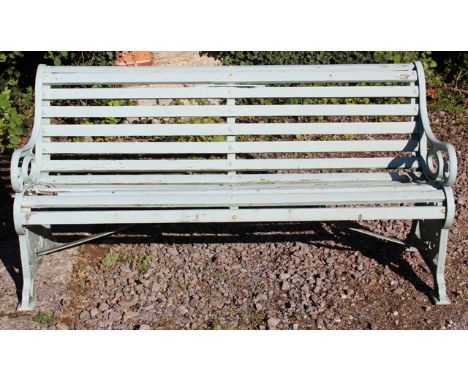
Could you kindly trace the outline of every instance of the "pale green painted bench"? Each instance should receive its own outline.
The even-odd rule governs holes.
[[[411,241],[425,256],[434,275],[435,284],[434,299],[440,303],[447,303],[444,272],[448,230],[454,217],[454,201],[451,188],[456,176],[456,155],[453,146],[438,141],[431,132],[426,107],[423,66],[418,62],[409,64],[373,65],[219,67],[57,67],[39,66],[36,81],[36,106],[33,132],[29,142],[12,154],[11,181],[15,193],[14,218],[20,244],[23,280],[21,310],[34,308],[33,283],[38,263],[42,256],[111,233],[107,232],[67,244],[54,243],[50,231],[55,226],[90,224],[123,224],[202,222],[350,221],[382,219],[409,219],[414,221]],[[129,105],[102,106],[103,100],[126,100]],[[176,99],[192,100],[173,104],[167,102]],[[309,100],[291,104],[287,99]],[[405,246],[411,244],[387,237]],[[353,103],[340,101],[355,99]]]

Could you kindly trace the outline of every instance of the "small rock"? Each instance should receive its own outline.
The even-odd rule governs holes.
[[[145,321],[152,321],[154,318],[156,313],[148,311],[143,311],[145,312],[140,312],[138,316],[140,320]]]
[[[276,329],[277,326],[280,322],[280,320],[276,318],[270,318],[267,320],[268,328],[272,330]]]
[[[151,330],[151,327],[149,325],[143,324],[137,329],[140,330]]]
[[[68,325],[62,322],[58,322],[57,324],[56,322],[55,328],[61,330],[68,330],[71,328]]]
[[[124,313],[123,317],[123,321],[127,321],[135,318],[139,316],[139,314],[138,312],[128,311]]]
[[[280,280],[284,280],[283,281],[289,278],[290,276],[290,274],[286,273],[281,273],[280,276]]]
[[[281,289],[284,290],[289,290],[291,286],[289,282],[285,281],[282,284],[282,285]]]
[[[108,319],[112,321],[117,321],[121,319],[122,318],[122,314],[115,311],[111,311],[113,312],[110,312]]]
[[[398,311],[394,311],[392,314],[395,316],[398,316],[399,315]]]
[[[295,324],[293,324],[293,330],[298,330],[299,326],[297,323]]]
[[[257,301],[267,301],[268,299],[267,295],[263,293],[261,293],[257,295],[254,300]]]
[[[100,305],[99,303],[98,309],[102,312],[107,311],[105,310],[109,309],[109,305],[106,303],[101,303]]]
[[[98,324],[98,320],[96,319],[92,319],[88,320],[85,322],[88,327],[94,327]]]
[[[118,303],[118,305],[124,307],[124,308],[128,308],[136,304],[138,302],[134,300],[120,300]]]
[[[91,318],[91,316],[89,312],[88,311],[84,311],[80,313],[79,318],[81,321],[85,321]]]
[[[213,298],[211,302],[213,307],[216,309],[222,309],[223,305],[224,307],[224,302],[219,298]]]
[[[400,287],[398,288],[397,288],[394,290],[395,294],[400,295],[402,295],[404,293],[404,289]]]
[[[179,314],[184,315],[188,314],[188,311],[187,307],[183,306],[180,306],[178,309]]]
[[[153,293],[157,293],[161,289],[161,285],[155,281],[152,284],[151,289]]]
[[[100,313],[99,309],[95,308],[91,308],[89,312],[90,312],[90,316],[93,318],[94,318]]]

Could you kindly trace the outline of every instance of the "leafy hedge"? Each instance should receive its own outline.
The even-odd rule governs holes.
[[[320,65],[333,64],[394,63],[406,63],[420,60],[425,64],[425,69],[430,71],[438,65],[433,59],[430,52],[393,51],[389,52],[377,51],[373,52],[353,51],[291,51],[286,52],[264,51],[223,51],[225,52],[208,53],[216,56],[225,65]]]
[[[425,67],[428,83],[429,106],[434,110],[445,110],[453,114],[466,110],[467,102],[467,95],[468,52],[411,52],[405,51],[377,52],[347,51],[343,52],[315,51],[274,52],[268,51],[225,51],[223,52],[204,52],[219,59],[226,65],[263,65],[323,64],[366,63],[400,63],[421,60]],[[33,88],[36,69],[39,63],[45,63],[49,65],[111,65],[115,62],[116,52],[107,51],[101,52],[50,52],[0,52],[0,154],[6,148],[11,149],[19,145],[22,137],[26,135],[28,128],[32,126],[34,99],[34,92]]]
[[[371,52],[349,51],[250,51],[221,51],[219,52],[210,52],[207,54],[213,54],[226,65],[291,65],[320,64],[368,63],[399,62],[411,62],[418,58],[418,52]]]
[[[326,64],[391,63],[404,63],[419,60],[423,63],[427,79],[429,102],[429,107],[433,110],[445,110],[453,114],[459,113],[465,110],[467,105],[466,91],[468,83],[468,52],[426,52],[404,51],[320,51],[290,51],[286,52],[264,51],[221,51],[219,52],[204,52],[209,55],[217,58],[225,65],[304,65],[311,64],[315,65]]]
[[[0,154],[6,148],[11,149],[19,145],[21,138],[27,133],[27,128],[31,126],[34,114],[34,82],[37,65],[43,63],[50,65],[112,65],[115,61],[116,52],[69,52],[65,51],[59,52],[0,52]]]

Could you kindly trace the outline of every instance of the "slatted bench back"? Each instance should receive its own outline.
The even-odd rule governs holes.
[[[193,182],[233,180],[257,174],[276,176],[278,172],[294,171],[299,173],[347,169],[381,170],[418,167],[419,142],[417,131],[418,99],[417,73],[413,64],[389,65],[270,66],[232,67],[42,67],[42,88],[37,96],[40,107],[41,138],[37,147],[37,161],[43,176],[53,183],[140,183],[167,182],[171,179]]]

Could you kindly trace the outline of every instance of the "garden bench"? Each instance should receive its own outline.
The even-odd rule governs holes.
[[[434,300],[448,304],[444,276],[448,230],[454,218],[454,201],[451,187],[456,177],[456,154],[452,145],[438,141],[431,131],[426,107],[424,71],[420,62],[405,64],[373,65],[194,67],[54,67],[39,65],[36,78],[34,127],[29,142],[14,152],[11,167],[11,182],[15,193],[14,210],[15,229],[19,236],[23,280],[22,299],[18,309],[34,308],[33,283],[37,266],[44,255],[112,233],[106,232],[66,244],[54,242],[54,226],[111,224],[120,225],[158,223],[330,221],[352,221],[396,219],[413,220],[413,227],[408,241],[390,240],[420,250],[434,275]],[[382,239],[388,238],[368,232]]]

